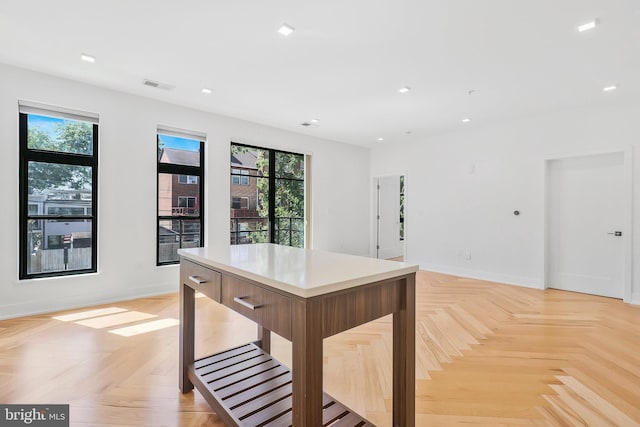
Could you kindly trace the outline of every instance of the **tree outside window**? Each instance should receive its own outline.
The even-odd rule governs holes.
[[[231,204],[231,244],[269,242],[299,247],[304,247],[304,155],[237,144],[231,144],[232,199]],[[251,192],[255,196],[249,196],[248,201],[249,209],[240,210],[234,199],[240,197],[240,190],[234,189],[242,176],[238,171],[246,171],[247,181],[254,182],[255,188],[251,187]]]
[[[94,119],[87,117],[87,121],[65,118],[65,114],[51,111],[51,115],[20,112],[21,173],[22,179],[20,185],[21,208],[20,229],[20,279],[91,272],[97,271],[97,251],[95,246],[97,230],[96,218],[93,214],[97,205],[97,134],[98,126]]]

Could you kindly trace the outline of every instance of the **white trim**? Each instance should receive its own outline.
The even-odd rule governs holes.
[[[494,272],[470,269],[461,267],[443,265],[428,263],[420,263],[420,270],[428,271],[460,277],[468,278],[523,287],[540,290],[544,290],[544,285],[539,278],[535,277],[518,276]]]
[[[632,302],[633,268],[633,241],[634,237],[633,228],[633,147],[629,146],[623,151],[624,155],[624,179],[625,183],[624,194],[625,214],[624,223],[625,231],[628,237],[625,241],[625,250],[624,295],[623,302]]]
[[[544,288],[548,288],[549,276],[549,229],[549,161],[601,155],[623,153],[624,181],[624,231],[626,235],[624,252],[624,280],[623,301],[627,303],[640,303],[637,298],[632,296],[633,250],[633,159],[633,148],[630,146],[625,148],[609,150],[595,151],[572,153],[564,153],[553,155],[545,156],[544,161],[544,223],[543,268]]]
[[[605,155],[619,153],[623,153],[626,155],[628,150],[631,148],[611,148],[613,149],[601,150],[593,150],[582,152],[569,152],[546,155],[544,158],[545,161],[556,160],[569,159],[583,157],[587,157],[601,155]]]
[[[93,124],[99,124],[99,113],[88,112],[64,107],[53,106],[46,104],[30,101],[19,100],[18,103],[19,112],[25,114],[32,114],[74,120],[92,123]]]
[[[370,244],[369,257],[377,258],[378,253],[377,249],[378,227],[378,221],[377,217],[379,208],[378,203],[378,195],[377,188],[380,177],[381,178],[396,176],[404,176],[404,193],[405,197],[404,202],[404,238],[402,241],[402,254],[404,262],[407,262],[407,241],[408,231],[407,222],[408,202],[407,192],[408,186],[408,173],[406,172],[385,173],[377,175],[371,177],[372,181],[371,185],[370,208],[371,215],[370,216]]]
[[[202,132],[188,130],[172,127],[161,125],[157,125],[157,133],[164,135],[201,141],[206,141],[207,136],[206,133]]]
[[[106,297],[98,297],[91,295],[76,296],[60,301],[51,298],[0,306],[0,320],[10,319],[34,315],[38,315],[88,307],[105,304],[117,304],[132,300],[157,296],[175,293],[178,289],[177,282],[162,283],[146,286],[136,290],[135,292],[125,292],[116,294],[112,294]],[[58,276],[54,277],[31,279],[34,280],[50,280],[58,278],[67,278],[70,276]],[[177,268],[177,265],[173,264],[168,266]],[[166,266],[157,266],[157,268],[163,268]],[[97,273],[89,273],[94,275]]]
[[[369,257],[377,258],[377,250],[376,248],[377,240],[377,191],[378,177],[373,176],[375,177],[371,177],[370,198],[370,234]]]
[[[313,193],[311,187],[312,157],[311,153],[304,154],[304,231],[304,248],[309,249],[313,249],[312,220],[312,197]]]

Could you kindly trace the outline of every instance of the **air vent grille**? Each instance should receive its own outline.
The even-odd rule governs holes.
[[[155,81],[147,79],[144,79],[143,82],[144,85],[147,86],[160,89],[167,90],[171,90],[175,88],[176,87],[165,83],[162,83]]]

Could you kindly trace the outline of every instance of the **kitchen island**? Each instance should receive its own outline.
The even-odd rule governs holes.
[[[184,393],[191,391],[195,386],[224,422],[231,426],[296,426],[313,427],[326,425],[350,427],[372,426],[368,421],[322,391],[323,339],[388,314],[393,314],[393,426],[411,427],[415,426],[415,274],[418,265],[270,244],[244,245],[181,249],[180,280],[181,311],[179,388]],[[256,322],[258,326],[257,341],[194,361],[194,296],[195,290]],[[270,356],[270,335],[272,331],[292,342],[292,368],[288,368]]]

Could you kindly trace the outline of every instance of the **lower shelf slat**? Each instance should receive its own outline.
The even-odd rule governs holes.
[[[292,411],[292,378],[290,370],[254,344],[248,344],[197,360],[189,368],[189,378],[217,412],[224,411],[221,417],[227,422],[232,421],[236,426],[253,427],[291,427]],[[323,397],[323,426],[340,427],[375,427],[371,423],[325,393]],[[255,362],[263,362],[248,369]]]

